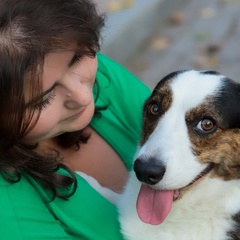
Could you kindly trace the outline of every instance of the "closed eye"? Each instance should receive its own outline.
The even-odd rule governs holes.
[[[51,103],[55,96],[55,92],[54,90],[57,84],[54,84],[54,85],[39,96],[38,97],[33,99],[29,102],[27,103],[25,107],[28,108],[30,107],[31,108],[43,110],[41,109],[45,108]]]
[[[43,108],[47,108],[52,102],[55,96],[54,92],[52,91],[49,95],[49,96],[44,98],[41,102],[38,102],[38,103],[34,105],[35,110],[36,108],[42,110]]]
[[[80,54],[74,54],[73,57],[68,65],[69,67],[69,68],[75,65],[81,60],[83,56]]]

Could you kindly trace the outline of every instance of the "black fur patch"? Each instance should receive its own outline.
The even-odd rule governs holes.
[[[240,240],[240,213],[237,214],[232,217],[232,218],[235,223],[234,229],[229,232],[228,231],[228,236],[231,238],[228,240],[232,239],[233,240]]]
[[[178,70],[180,71],[175,71],[167,75],[161,79],[159,83],[158,83],[154,89],[152,94],[154,94],[154,91],[158,89],[166,83],[166,81],[171,80],[169,79],[174,79],[176,77],[180,74],[184,73],[185,72],[189,70]]]
[[[224,79],[224,84],[219,93],[213,100],[213,104],[215,107],[216,110],[217,108],[218,113],[222,119],[223,128],[225,129],[240,128],[240,84],[237,83],[227,78]]]

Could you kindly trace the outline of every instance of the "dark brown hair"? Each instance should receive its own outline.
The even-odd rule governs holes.
[[[25,95],[26,89],[26,80],[28,83],[28,93],[31,99],[34,99],[42,93],[41,76],[44,58],[46,54],[61,50],[68,50],[74,44],[74,50],[81,56],[87,55],[94,56],[99,49],[100,30],[104,24],[104,16],[99,15],[93,2],[88,0],[0,0],[0,7],[0,114],[0,171],[4,178],[9,181],[19,181],[23,173],[29,174],[37,181],[45,187],[51,190],[54,197],[67,197],[74,193],[76,186],[76,182],[73,173],[65,166],[61,163],[61,159],[58,153],[53,151],[46,156],[38,153],[34,150],[36,146],[28,146],[21,143],[22,138],[35,126],[31,122],[34,110],[31,106],[26,107]],[[87,141],[87,137],[83,130],[73,133],[69,133],[64,136],[65,142],[60,140],[63,138],[59,136],[59,144],[68,147],[75,145],[79,147],[79,143]],[[73,191],[65,195],[61,194],[58,190],[60,188],[70,187],[74,183]],[[64,168],[69,172],[68,176],[62,175],[57,172],[60,168]],[[36,104],[33,100],[32,105]]]

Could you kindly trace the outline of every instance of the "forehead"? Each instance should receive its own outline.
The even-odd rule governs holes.
[[[203,73],[196,71],[184,71],[172,73],[161,80],[154,90],[150,98],[146,101],[144,111],[143,129],[142,133],[141,144],[147,140],[150,135],[158,125],[163,129],[175,129],[181,124],[185,125],[186,117],[189,117],[189,113],[200,106],[204,108],[204,104],[209,104],[209,100],[215,98],[212,96],[217,96],[221,90],[224,83],[224,77],[218,74],[208,73]],[[157,104],[159,113],[157,117],[152,118],[149,114],[149,108],[153,103]],[[194,111],[194,116],[198,112]]]
[[[39,95],[40,96],[42,92],[47,90],[52,87],[55,83],[63,77],[68,68],[68,65],[72,58],[74,53],[73,51],[65,50],[61,50],[61,51],[49,53],[50,54],[45,55],[43,62],[39,63],[33,70],[28,72],[25,77],[24,86],[24,93],[25,101],[27,102],[31,101],[31,99],[35,98]]]
[[[53,85],[54,85],[57,80],[61,80],[68,69],[68,66],[73,56],[74,52],[65,50],[64,51],[54,52],[49,54],[45,56],[43,70],[43,78],[42,76],[43,82],[43,86],[44,90],[48,89],[49,88]]]
[[[223,76],[210,73],[204,73],[196,71],[186,71],[184,72],[177,72],[168,76],[164,78],[162,84],[161,81],[154,91],[152,97],[153,98],[160,96],[164,97],[167,95],[171,95],[172,102],[171,105],[172,107],[181,108],[181,111],[186,111],[197,106],[202,103],[205,98],[213,95],[217,95],[221,89],[224,83],[224,78]]]

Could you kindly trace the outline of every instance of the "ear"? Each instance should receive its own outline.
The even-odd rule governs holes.
[[[215,106],[217,106],[217,110],[222,118],[224,123],[226,123],[226,128],[240,128],[240,84],[228,78],[224,78],[223,80],[223,84],[219,92],[215,98],[214,101]]]

